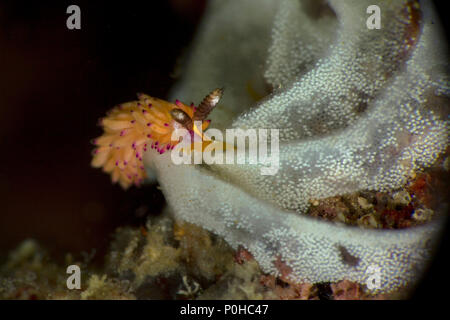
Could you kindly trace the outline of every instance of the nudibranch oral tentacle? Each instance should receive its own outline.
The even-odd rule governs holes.
[[[110,174],[113,183],[118,182],[125,189],[134,184],[139,186],[147,176],[143,163],[143,155],[149,148],[154,149],[161,154],[174,148],[179,142],[170,140],[178,123],[190,131],[192,136],[195,133],[204,139],[202,132],[208,128],[210,121],[205,119],[209,113],[217,104],[223,93],[223,89],[216,89],[204,98],[197,110],[194,105],[188,106],[176,99],[175,104],[140,93],[138,95],[139,100],[126,103],[117,106],[108,112],[107,116],[99,121],[104,130],[104,134],[91,142],[98,147],[94,150],[91,165],[95,167],[103,167],[103,171]],[[201,129],[194,125],[194,121],[201,121]]]

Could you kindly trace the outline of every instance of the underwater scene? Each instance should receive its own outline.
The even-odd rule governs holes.
[[[2,155],[0,162],[0,300],[400,300],[445,297],[448,247],[450,73],[448,47],[448,24],[443,0],[176,0],[111,2],[83,0],[39,2],[0,1],[0,140]],[[179,315],[213,317],[214,310],[187,304],[179,310]],[[264,315],[261,304],[252,304],[245,313]]]

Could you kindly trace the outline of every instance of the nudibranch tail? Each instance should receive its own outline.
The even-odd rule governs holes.
[[[125,190],[132,185],[139,186],[147,176],[143,163],[143,154],[150,148],[154,149],[161,154],[174,148],[179,142],[171,140],[172,133],[176,127],[177,122],[192,132],[199,132],[203,140],[202,131],[208,128],[210,121],[206,120],[206,117],[219,100],[222,94],[222,89],[216,89],[204,99],[197,110],[194,105],[188,106],[176,99],[175,104],[140,93],[137,101],[128,102],[117,106],[110,111],[107,116],[98,122],[104,131],[103,135],[92,141],[96,147],[91,164],[94,167],[102,167],[103,171],[110,174],[113,183],[118,182]],[[202,122],[201,131],[193,125],[194,119]],[[200,118],[195,118],[196,113]]]

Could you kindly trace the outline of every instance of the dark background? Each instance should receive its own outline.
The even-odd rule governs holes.
[[[118,226],[127,224],[136,225],[143,224],[147,215],[159,213],[165,202],[156,186],[132,188],[125,193],[119,186],[111,184],[109,176],[90,166],[92,145],[88,142],[102,133],[96,122],[109,109],[118,103],[135,99],[135,92],[144,92],[163,99],[176,79],[176,61],[187,50],[207,0],[101,1],[0,1],[0,256],[5,254],[25,238],[35,238],[57,258],[63,253],[71,252],[76,256],[82,252],[97,248],[96,260],[100,260],[108,245],[112,231]],[[67,30],[66,25],[66,7],[76,3],[81,9],[81,30]],[[438,274],[443,272],[442,256],[435,264],[419,294],[429,292],[429,285],[439,280]],[[447,12],[444,0],[437,0],[438,12],[444,16]],[[448,30],[448,19],[444,17],[443,22]],[[447,245],[442,252],[449,252]]]
[[[173,76],[176,62],[191,41],[197,22],[201,16],[205,1],[194,0],[150,1],[78,1],[0,1],[0,254],[12,248],[25,238],[35,238],[53,252],[71,252],[75,254],[95,247],[99,254],[105,250],[111,233],[117,225],[143,223],[145,215],[159,212],[164,202],[160,192],[154,185],[125,192],[117,185],[112,186],[109,176],[90,166],[92,146],[89,141],[103,133],[95,122],[117,103],[135,100],[137,91],[164,98],[175,80]],[[75,3],[81,8],[81,30],[67,30],[66,25],[66,8]]]

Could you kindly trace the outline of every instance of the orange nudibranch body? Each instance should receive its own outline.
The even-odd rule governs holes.
[[[104,130],[104,134],[92,141],[96,146],[91,164],[94,167],[102,167],[104,172],[111,174],[112,183],[118,182],[125,190],[132,184],[139,186],[146,177],[146,173],[142,159],[144,153],[149,148],[157,150],[160,154],[173,149],[178,142],[171,141],[172,131],[181,124],[175,120],[171,114],[172,110],[180,109],[193,120],[196,111],[194,105],[188,106],[179,101],[172,103],[143,94],[138,94],[138,100],[118,105],[109,112],[105,118],[100,119],[100,124]],[[210,125],[208,120],[200,119],[202,123],[202,131]],[[219,100],[221,95],[220,90]]]

